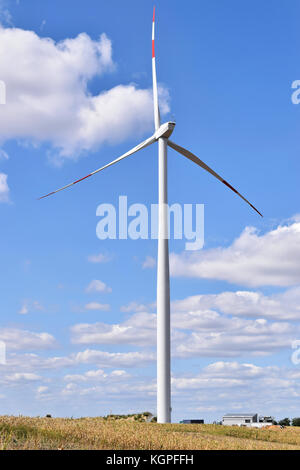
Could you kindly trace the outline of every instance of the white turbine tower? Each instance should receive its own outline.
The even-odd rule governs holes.
[[[161,125],[158,98],[154,41],[155,27],[155,7],[153,12],[152,35],[152,65],[153,87],[154,115],[155,131],[152,136],[139,144],[135,147],[111,162],[85,176],[67,185],[40,198],[41,199],[54,194],[71,186],[95,174],[154,143],[158,141],[159,175],[159,214],[158,237],[157,282],[157,421],[160,423],[166,423],[171,422],[171,383],[170,360],[170,292],[169,269],[169,257],[168,238],[169,234],[168,223],[168,218],[167,173],[167,148],[168,146],[175,150],[198,165],[218,179],[233,191],[247,203],[261,216],[263,215],[243,196],[233,187],[200,159],[189,151],[173,142],[169,138],[173,131],[175,126],[175,122],[168,122]]]

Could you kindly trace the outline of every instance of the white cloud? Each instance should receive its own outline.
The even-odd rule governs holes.
[[[173,409],[177,417],[204,417],[206,422],[210,422],[214,419],[220,420],[223,414],[232,411],[251,411],[266,415],[273,415],[277,418],[285,416],[297,416],[299,408],[299,393],[300,375],[299,368],[269,365],[263,366],[250,362],[227,361],[221,360],[209,364],[193,372],[176,372],[172,374],[172,401]],[[154,412],[156,404],[156,386],[155,371],[146,376],[130,374],[123,368],[109,370],[99,367],[79,373],[67,374],[53,382],[48,381],[47,386],[36,382],[48,380],[36,373],[13,372],[0,376],[1,385],[7,396],[16,390],[22,393],[25,385],[31,389],[36,398],[50,400],[63,407],[67,415],[84,414],[89,409],[89,415],[94,415],[93,406],[89,407],[89,403],[97,404],[97,413],[105,413],[111,409],[118,413],[133,411],[149,409]],[[106,363],[106,358],[104,354],[101,359]],[[87,354],[88,362],[92,356]],[[134,365],[140,365],[134,361]]]
[[[102,311],[106,311],[110,310],[110,305],[108,304],[101,304],[97,302],[91,302],[87,304],[86,304],[84,308],[87,310],[96,311],[94,310]]]
[[[25,315],[29,313],[31,311],[43,311],[44,309],[44,308],[39,301],[36,301],[24,300],[20,309],[18,312],[20,314]]]
[[[300,287],[295,287],[278,294],[265,295],[261,292],[249,291],[223,292],[219,294],[198,295],[189,297],[182,300],[172,302],[172,311],[181,312],[187,311],[191,313],[208,309],[214,309],[228,315],[259,318],[266,318],[280,320],[299,320],[300,316]]]
[[[132,377],[124,371],[113,371],[112,373],[103,375],[95,381],[94,378],[88,379],[86,375],[75,375],[66,376],[65,379],[69,378],[71,380],[62,391],[62,395],[73,396],[79,397],[88,395],[97,398],[102,397],[104,398],[108,396],[112,399],[121,400],[122,402],[127,398],[132,398],[136,400],[136,398],[143,399],[147,396],[154,396],[156,388],[156,384],[151,379],[151,383],[145,384],[136,377]],[[135,403],[135,412],[137,411]]]
[[[153,257],[149,256],[148,255],[142,265],[143,269],[148,268],[154,268],[156,265],[156,259]]]
[[[118,377],[123,377],[121,378],[127,377],[130,375],[124,370],[114,370],[111,372],[111,376]]]
[[[46,24],[46,20],[43,20],[41,24],[39,29],[42,31],[43,31]]]
[[[49,392],[49,387],[45,386],[39,386],[37,389],[37,393],[39,396],[47,394],[48,390]]]
[[[10,353],[7,357],[7,366],[12,370],[18,371],[20,368],[27,371],[46,370],[50,370],[77,367],[84,364],[93,364],[100,368],[123,368],[142,367],[154,361],[155,361],[155,354],[151,351],[135,352],[110,352],[91,349],[87,349],[82,351],[65,356],[48,357],[48,358],[31,353],[22,354]]]
[[[295,329],[292,325],[280,323],[269,323],[265,320],[261,319],[255,320],[228,319],[224,320],[216,315],[214,319],[209,317],[203,319],[199,318],[198,322],[193,322],[194,331],[186,336],[186,340],[176,344],[173,349],[175,356],[184,357],[241,357],[246,355],[259,356],[264,356],[285,349],[291,348],[292,341],[297,331],[299,336],[299,328]],[[185,325],[191,327],[191,321],[187,321]]]
[[[245,387],[245,392],[250,392],[251,388],[256,386],[258,390],[267,379],[270,380],[270,377],[280,379],[280,368],[274,366],[260,367],[250,363],[226,362],[220,361],[218,362],[212,363],[202,369],[199,375],[193,376],[190,375],[173,377],[172,382],[173,387],[180,390],[187,389],[187,390],[194,389],[201,391],[209,389],[209,390],[214,389],[219,393],[224,389],[232,389],[233,394],[235,389],[240,389],[241,387]],[[282,380],[281,385],[285,382]]]
[[[186,410],[199,409],[203,412],[208,412],[207,416],[211,416],[211,410],[217,411],[221,420],[223,414],[234,411],[246,412],[250,410],[265,415],[285,416],[291,414],[297,413],[299,396],[299,378],[292,369],[274,366],[261,367],[250,363],[226,362],[220,360],[205,367],[197,374],[178,374],[172,378],[172,384],[173,396],[180,396],[185,405]]]
[[[7,105],[0,109],[0,138],[2,142],[9,139],[19,139],[36,144],[46,141],[59,151],[59,160],[77,155],[81,152],[97,149],[101,144],[114,144],[130,137],[137,137],[153,128],[152,94],[150,89],[139,89],[134,84],[118,85],[111,89],[104,90],[97,95],[90,95],[87,85],[90,80],[114,69],[111,40],[103,33],[98,40],[92,40],[85,32],[72,39],[65,39],[57,43],[50,38],[41,38],[35,32],[16,28],[7,28],[0,26],[1,79],[7,84]],[[163,112],[168,110],[167,93],[164,89],[161,95],[161,108]],[[22,72],[16,74],[16,63]]]
[[[112,292],[112,291],[111,287],[109,287],[103,282],[99,280],[92,280],[86,289],[86,292],[90,293],[95,292],[99,292],[108,293]]]
[[[120,311],[125,313],[132,312],[146,312],[150,309],[153,309],[154,305],[152,304],[147,305],[145,304],[140,304],[136,302],[132,301],[127,305],[121,306]]]
[[[182,307],[177,311],[172,309],[172,345],[173,355],[179,357],[239,357],[247,355],[261,356],[273,353],[283,349],[290,348],[293,340],[300,334],[300,327],[286,322],[278,322],[268,321],[264,318],[250,319],[226,316],[210,309],[182,311]],[[78,324],[71,327],[72,342],[76,344],[130,344],[140,346],[154,346],[156,342],[156,315],[144,312],[134,314],[124,322],[113,324],[99,322],[91,324]]]
[[[9,201],[9,189],[7,181],[8,176],[6,174],[2,173],[0,173],[0,203],[8,203]]]
[[[105,254],[99,253],[100,254],[92,255],[88,256],[88,261],[92,263],[104,263],[109,261],[110,259],[110,257],[109,256]]]
[[[24,315],[28,314],[29,312],[27,303],[24,302],[21,307],[19,311],[18,312],[19,314]]]
[[[8,154],[2,149],[0,149],[0,160],[8,160],[9,158]]]
[[[172,374],[172,404],[177,415],[191,413],[191,417],[197,417],[197,410],[209,423],[214,417],[221,419],[224,413],[232,411],[251,411],[266,415],[296,415],[299,405],[299,372],[284,367],[270,366],[263,367],[252,363],[242,363],[231,361],[219,361],[210,364],[192,373],[184,372]],[[156,381],[154,377],[148,378],[146,382],[144,377],[130,376],[124,371],[120,374],[114,374],[118,371],[108,372],[93,370],[84,373],[64,376],[64,380],[68,382],[61,394],[76,400],[88,396],[97,400],[104,399],[109,395],[109,403],[113,406],[114,410],[118,409],[117,402],[126,403],[126,410],[131,402],[136,412],[136,402],[155,410],[156,386]]]
[[[73,343],[80,344],[130,344],[145,345],[154,344],[156,336],[155,327],[155,323],[156,315],[144,314],[137,314],[132,316],[129,320],[120,324],[114,324],[112,325],[98,322],[93,324],[80,324],[74,325],[71,329]]]
[[[270,321],[265,318],[264,309],[268,312],[266,317],[275,318],[280,320],[296,319],[297,306],[294,305],[294,312],[285,305],[288,297],[286,293],[269,298],[257,293],[239,292],[232,293],[228,292],[215,295],[194,296],[183,300],[172,303],[172,327],[179,330],[186,330],[187,334],[186,340],[176,343],[173,348],[174,354],[183,357],[239,357],[250,354],[256,356],[270,354],[280,350],[290,348],[293,338],[300,333],[299,326],[285,321]],[[235,316],[239,314],[242,318]]]
[[[102,369],[98,369],[94,370],[90,370],[82,374],[69,374],[64,377],[64,380],[72,383],[77,382],[98,381],[110,381],[116,378],[117,380],[122,379],[126,379],[131,376],[124,370],[114,370],[110,372],[106,372]]]
[[[5,342],[8,350],[37,350],[51,348],[56,344],[54,337],[48,333],[38,333],[20,329],[12,328],[0,328],[0,340]]]
[[[1,0],[0,5],[0,20],[2,24],[12,25],[13,24],[12,20],[12,16],[8,8],[7,7],[7,1],[5,0]],[[17,4],[18,2],[20,0],[17,0]]]
[[[30,373],[13,373],[15,374],[7,375],[5,376],[5,380],[6,380],[10,382],[31,381],[36,381],[42,378],[36,374]]]
[[[100,367],[141,367],[146,364],[155,360],[155,355],[151,352],[143,351],[145,352],[136,352],[112,353],[103,351],[87,349],[87,350],[78,353],[73,357],[77,363],[85,364],[92,363],[96,364]]]
[[[66,385],[66,386],[62,391],[62,395],[70,395],[74,393],[78,393],[78,390],[76,384],[72,383],[70,383]]]
[[[216,248],[194,253],[171,254],[170,260],[171,272],[173,276],[178,276],[224,280],[235,284],[255,287],[264,285],[281,286],[289,286],[300,284],[300,272],[299,268],[300,258],[300,222],[294,222],[289,225],[281,226],[260,236],[254,228],[246,228],[240,236],[227,248]]]

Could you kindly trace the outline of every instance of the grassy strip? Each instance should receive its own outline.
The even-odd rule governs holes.
[[[267,430],[207,425],[196,425],[172,424],[166,425],[124,420],[105,420],[98,418],[64,419],[58,418],[54,419],[17,417],[2,416],[0,420],[0,449],[112,449],[116,450],[141,449],[157,450],[164,449],[174,449],[178,450],[197,449],[207,450],[216,449],[226,450],[231,449],[300,449],[300,429],[293,428],[282,430],[278,429],[266,431]]]
[[[22,424],[14,425],[16,424],[0,423],[0,449],[4,450],[8,448],[19,448],[23,446],[27,447],[26,443],[36,444],[38,448],[63,448],[63,446],[70,437],[67,433],[60,432],[62,431],[44,429]],[[73,444],[80,440],[72,438]]]
[[[254,429],[243,427],[212,425],[189,425],[195,428],[184,430],[187,432],[213,435],[233,437],[241,439],[257,440],[266,442],[283,443],[300,446],[300,433],[291,428],[282,430],[278,428],[277,430],[259,429]],[[177,429],[176,432],[181,432],[181,429]],[[169,429],[174,432],[174,430]]]

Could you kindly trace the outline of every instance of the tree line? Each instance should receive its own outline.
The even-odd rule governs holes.
[[[281,426],[300,426],[300,417],[296,417],[296,418],[289,419],[291,418],[285,418],[277,422],[275,421],[274,420],[273,424],[277,424]]]

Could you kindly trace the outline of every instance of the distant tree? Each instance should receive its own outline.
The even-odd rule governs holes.
[[[295,417],[297,418],[293,418],[292,421],[292,426],[300,426],[300,417]]]
[[[272,421],[273,426],[274,425],[278,425],[278,423],[274,418]]]
[[[288,418],[285,418],[281,420],[277,423],[281,426],[290,426],[291,422],[292,421]]]

